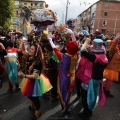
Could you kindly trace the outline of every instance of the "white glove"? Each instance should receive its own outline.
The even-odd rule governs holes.
[[[56,47],[52,40],[52,34],[48,34],[47,38],[48,38],[50,44],[53,49],[56,48]]]
[[[47,36],[48,40],[52,40],[52,34],[48,34]]]

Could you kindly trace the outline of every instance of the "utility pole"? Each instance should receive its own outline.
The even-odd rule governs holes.
[[[62,26],[64,23],[64,12],[62,10]]]
[[[117,21],[118,16],[116,15],[115,23],[114,28],[114,34],[115,34]]]
[[[68,12],[68,8],[69,0],[67,0],[66,9],[66,13],[65,22],[66,24]]]

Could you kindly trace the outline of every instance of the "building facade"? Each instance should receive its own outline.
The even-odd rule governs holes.
[[[14,16],[12,18],[12,24],[11,28],[14,29],[19,29],[20,27],[20,19],[21,21],[20,16],[20,6],[25,6],[29,8],[30,10],[41,9],[45,9],[46,2],[44,1],[46,0],[15,0],[15,5]],[[32,20],[32,16],[30,19],[30,23]]]
[[[120,19],[120,0],[101,0],[97,2],[91,6],[86,10],[80,14],[77,18],[79,22],[78,26],[76,27],[80,29],[78,30],[85,29],[89,31],[89,33],[94,33],[97,28],[101,33],[110,35],[111,34],[118,34],[116,33],[120,32],[120,23],[119,25]]]

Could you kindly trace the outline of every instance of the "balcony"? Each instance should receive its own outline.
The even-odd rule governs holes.
[[[18,24],[19,22],[19,18],[14,18],[16,17],[12,18],[12,23],[14,24]]]

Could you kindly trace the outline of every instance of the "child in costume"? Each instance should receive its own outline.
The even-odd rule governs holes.
[[[19,49],[15,48],[14,47],[13,41],[11,39],[9,42],[8,40],[7,46],[8,46],[6,50],[7,54],[8,55],[4,56],[5,64],[5,68],[7,71],[9,79],[8,80],[9,87],[8,91],[11,92],[12,92],[14,83],[17,91],[18,89],[19,91],[18,76],[19,63],[17,59],[18,59],[18,54],[21,54],[22,56],[22,54]]]
[[[102,99],[103,101],[103,96],[101,96],[104,95],[102,88],[102,84],[101,85],[101,87],[100,86],[100,82],[101,84],[102,82],[103,74],[103,72],[105,67],[108,62],[107,57],[106,57],[104,49],[102,49],[102,47],[103,41],[100,39],[94,39],[93,42],[92,53],[87,52],[86,48],[87,44],[91,43],[90,42],[90,40],[91,39],[87,38],[81,49],[81,55],[86,57],[87,59],[91,61],[93,65],[92,66],[92,76],[90,80],[88,85],[83,82],[81,86],[82,86],[81,92],[82,102],[84,110],[83,111],[79,113],[79,117],[86,120],[89,120],[92,115],[92,111],[93,111],[96,104],[97,96],[99,93],[99,91],[100,87],[102,92],[101,93],[103,94],[100,96],[100,100]],[[103,105],[105,101],[105,98],[104,101],[101,105]]]
[[[43,68],[42,61],[42,55],[41,50],[39,45],[33,44],[30,48],[27,55],[27,53],[24,53],[25,51],[22,52],[28,57],[27,66],[26,65],[27,72],[24,74],[23,72],[19,71],[18,76],[21,78],[23,78],[20,84],[20,88],[22,93],[23,94],[29,98],[32,102],[29,107],[29,109],[33,109],[35,106],[35,114],[33,118],[32,119],[32,120],[36,120],[37,119],[41,116],[41,112],[40,108],[41,104],[39,98],[39,96],[43,96],[41,95],[49,91],[52,87],[48,79],[42,74],[41,75],[42,71],[42,66]]]
[[[59,61],[56,55],[53,50],[53,49],[50,44],[51,43],[47,43],[45,46],[45,49],[47,53],[47,60],[48,64],[46,65],[45,69],[47,72],[47,76],[50,80],[51,83],[53,87],[51,90],[51,97],[53,98],[52,101],[53,102],[57,101],[59,98],[57,91],[57,81],[58,75]]]
[[[57,49],[52,40],[52,37],[49,33],[48,37],[49,41],[57,56],[60,62],[60,68],[58,84],[58,91],[60,98],[62,108],[63,116],[65,119],[68,118],[68,114],[70,109],[70,104],[69,106],[71,98],[73,89],[74,88],[75,80],[75,66],[77,62],[78,56],[77,54],[78,50],[78,45],[75,40],[76,40],[74,34],[72,30],[66,28],[65,31],[66,33],[70,33],[72,38],[72,41],[68,41],[66,44],[66,48],[67,52],[65,54],[60,52],[61,51]]]
[[[104,86],[105,95],[108,97],[112,98],[115,97],[111,94],[110,93],[110,89],[113,82],[114,81],[118,81],[119,77],[120,67],[120,48],[118,44],[118,41],[120,37],[120,34],[118,34],[115,39],[112,43],[112,45],[110,47],[109,51],[109,55],[110,59],[108,64],[105,70],[104,71],[104,76],[106,79]]]

